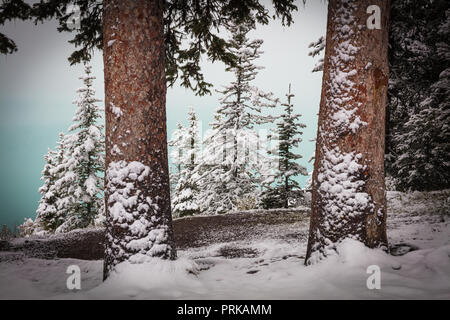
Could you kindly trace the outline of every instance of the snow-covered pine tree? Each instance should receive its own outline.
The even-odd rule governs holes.
[[[41,228],[37,223],[30,218],[25,218],[23,223],[22,224],[18,226],[18,235],[21,237],[28,237],[33,235],[37,233],[36,230],[36,228]]]
[[[224,154],[220,147],[224,144],[220,141],[223,137],[218,134],[217,130],[211,128],[206,131],[204,136],[202,145],[203,149],[198,164],[194,170],[195,174],[199,177],[198,183],[199,189],[198,201],[201,213],[210,214],[223,213],[227,210],[222,209],[222,205],[218,203],[221,200],[218,195],[225,195],[225,183],[220,178],[224,173],[225,166],[222,164],[224,160]],[[221,122],[221,117],[219,114],[215,114],[213,123]]]
[[[168,145],[170,148],[170,161],[172,166],[169,169],[170,179],[170,183],[171,199],[173,200],[174,193],[182,170],[183,154],[182,155],[185,132],[185,129],[181,123],[177,123],[177,128],[173,131],[171,139],[168,141]]]
[[[74,103],[78,106],[76,113],[73,119],[74,124],[69,129],[70,135],[66,136],[65,140],[67,156],[60,168],[64,173],[56,183],[66,192],[65,197],[60,199],[60,207],[64,213],[64,223],[57,228],[56,232],[64,232],[93,225],[98,215],[103,215],[104,207],[102,193],[103,193],[104,155],[105,144],[103,131],[103,126],[99,122],[102,109],[95,104],[101,100],[96,98],[92,83],[95,78],[92,74],[90,65],[85,65],[85,75],[80,78],[85,86],[77,90],[79,97]],[[121,150],[114,150],[115,153]]]
[[[175,188],[172,204],[173,215],[177,217],[187,216],[197,214],[200,212],[200,207],[198,201],[199,188],[197,183],[198,177],[195,171],[197,165],[200,152],[200,145],[201,141],[199,132],[198,121],[194,108],[191,107],[188,114],[188,127],[183,131],[184,135],[182,138],[180,147],[182,152],[181,155],[182,166],[177,184]],[[178,155],[180,155],[180,150],[178,150]]]
[[[57,195],[53,193],[54,189],[53,187],[57,179],[52,171],[55,167],[55,152],[48,148],[48,153],[44,156],[45,164],[41,178],[44,182],[42,186],[38,189],[41,196],[36,213],[36,218],[35,223],[40,225],[43,229],[48,230],[54,231],[59,224],[58,222],[57,215],[58,212],[56,206]]]
[[[73,195],[68,192],[70,187],[73,182],[73,173],[68,170],[67,163],[68,159],[67,144],[67,136],[60,132],[59,139],[57,149],[57,164],[53,170],[53,173],[57,179],[54,185],[55,192],[57,192],[57,197],[56,204],[58,212],[58,216],[60,217],[60,222],[57,227],[60,227],[65,221],[72,208],[72,205],[74,201]],[[56,228],[53,232],[56,232]]]
[[[251,84],[262,67],[256,66],[253,61],[260,57],[263,40],[250,40],[247,33],[252,29],[250,25],[242,24],[228,26],[232,35],[230,51],[238,57],[235,65],[225,69],[234,74],[234,79],[231,84],[218,91],[222,96],[214,120],[211,124],[212,130],[204,142],[206,158],[202,160],[207,163],[201,170],[202,203],[209,203],[208,213],[221,213],[237,209],[240,202],[249,197],[254,197],[259,183],[258,166],[255,160],[258,156],[258,136],[254,130],[256,125],[267,123],[275,118],[262,114],[265,108],[275,107],[279,99],[274,98],[272,93],[266,93]]]
[[[65,157],[65,137],[62,131],[59,135],[59,139],[55,152],[48,148],[48,152],[44,157],[46,163],[43,170],[41,179],[45,183],[39,188],[39,192],[42,196],[39,202],[38,208],[36,212],[36,218],[34,222],[35,226],[34,228],[36,233],[41,232],[54,232],[64,221],[64,205],[61,201],[65,196],[64,192],[65,190],[58,182],[58,181],[65,171],[63,165]]]
[[[293,108],[292,99],[294,95],[291,91],[291,85],[289,85],[289,90],[286,95],[287,101],[282,104],[284,111],[281,115],[277,123],[277,128],[278,150],[277,154],[279,169],[275,171],[274,179],[275,185],[272,183],[266,186],[262,201],[265,208],[289,208],[289,199],[298,199],[303,196],[303,192],[298,182],[294,178],[299,175],[308,175],[306,168],[297,162],[303,157],[293,149],[298,147],[302,140],[301,136],[304,133],[300,130],[306,127],[303,123],[299,122],[300,114],[293,114]]]
[[[450,68],[447,68],[441,73],[438,81],[431,86],[431,95],[421,103],[421,110],[415,114],[414,113],[404,125],[404,131],[393,138],[398,151],[401,155],[395,161],[394,166],[399,170],[395,176],[400,180],[401,189],[426,190],[438,190],[448,188],[450,183]]]
[[[450,187],[449,166],[449,106],[450,94],[449,90],[450,50],[450,10],[447,0],[418,0],[413,2],[405,0],[395,0],[392,5],[392,21],[390,33],[390,56],[391,74],[388,95],[389,99],[386,162],[387,171],[396,183],[396,190],[435,190]]]
[[[323,50],[324,52],[325,48],[325,38],[322,36],[316,41],[309,44],[308,48],[311,48],[310,52],[307,54],[313,58],[317,57],[315,56],[320,56]],[[323,55],[316,63],[312,71],[313,73],[323,71],[324,63]]]

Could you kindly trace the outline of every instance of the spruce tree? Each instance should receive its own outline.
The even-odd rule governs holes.
[[[403,132],[393,137],[393,140],[400,155],[395,161],[393,165],[398,171],[395,176],[400,181],[399,185],[400,189],[425,190],[438,190],[448,188],[450,184],[450,86],[450,68],[448,68],[441,73],[440,78],[436,83],[431,86],[431,92],[430,96],[422,102],[420,111],[410,116],[409,120],[403,126]]]
[[[68,156],[67,148],[68,138],[64,133],[60,133],[59,138],[57,149],[57,164],[53,170],[55,175],[57,179],[54,187],[58,192],[56,203],[58,212],[58,216],[60,217],[60,222],[57,229],[53,230],[55,232],[65,221],[72,208],[72,205],[74,201],[73,195],[69,193],[69,189],[73,181],[73,174],[69,171],[67,166]]]
[[[99,122],[102,109],[95,104],[100,101],[95,96],[95,91],[92,86],[92,82],[95,78],[92,74],[91,66],[85,65],[85,75],[80,78],[85,86],[77,90],[79,97],[74,103],[78,107],[73,120],[74,124],[69,129],[70,135],[66,136],[66,148],[67,156],[60,167],[64,173],[57,182],[66,193],[65,197],[61,199],[61,208],[64,208],[64,223],[58,227],[57,232],[66,232],[78,228],[83,228],[94,224],[98,215],[103,215],[104,208],[102,195],[103,191],[104,157],[104,141],[103,126]],[[121,152],[118,147],[114,152]]]
[[[36,212],[35,227],[35,233],[48,232],[53,233],[64,221],[64,215],[66,207],[66,203],[64,200],[66,196],[65,191],[67,190],[57,181],[64,175],[65,171],[63,163],[65,159],[65,135],[62,133],[59,134],[59,139],[55,152],[48,148],[48,152],[44,157],[46,163],[43,170],[41,179],[44,180],[44,184],[38,189],[42,196],[39,202],[38,208]]]
[[[204,201],[212,207],[207,210],[211,213],[222,213],[239,208],[239,203],[256,194],[261,180],[258,170],[258,152],[259,138],[255,131],[256,126],[274,120],[273,116],[268,116],[263,113],[266,108],[272,108],[276,106],[278,100],[274,98],[272,93],[266,93],[251,84],[262,67],[254,65],[254,61],[260,57],[262,40],[251,40],[247,37],[251,27],[245,24],[228,26],[232,36],[230,41],[232,53],[238,57],[236,65],[225,69],[234,74],[234,79],[231,84],[218,91],[222,96],[214,120],[211,124],[212,130],[205,143],[205,152],[209,154],[206,167],[203,168],[201,175]]]
[[[284,109],[277,124],[277,129],[278,149],[277,156],[279,165],[279,169],[275,173],[273,179],[275,186],[271,183],[266,186],[266,190],[263,197],[263,204],[265,208],[289,208],[289,200],[294,199],[298,199],[303,196],[303,192],[299,184],[295,179],[298,175],[308,175],[306,168],[297,162],[303,157],[292,149],[297,148],[302,140],[301,135],[304,133],[300,130],[306,127],[304,124],[299,122],[300,114],[294,114],[292,100],[294,96],[291,92],[291,85],[289,85],[289,90],[286,95],[287,101],[283,103]]]
[[[171,149],[170,150],[170,158],[172,166],[169,168],[170,178],[171,198],[173,199],[174,192],[179,180],[182,169],[183,161],[183,146],[184,142],[185,130],[181,123],[177,123],[177,128],[173,131],[171,139],[168,141],[168,145]]]
[[[47,153],[44,157],[45,163],[41,178],[44,182],[42,186],[39,188],[39,192],[41,195],[41,197],[36,213],[37,214],[35,222],[39,224],[43,229],[50,230],[54,231],[59,224],[58,222],[57,215],[58,211],[56,205],[57,196],[54,192],[54,185],[56,180],[57,180],[53,171],[55,164],[55,152],[49,148]]]
[[[177,184],[175,188],[172,204],[173,215],[179,217],[194,215],[199,213],[198,194],[197,175],[195,172],[195,167],[197,166],[200,153],[200,137],[197,117],[193,108],[190,108],[188,115],[188,120],[189,126],[184,131],[184,135],[181,141],[182,156],[181,159],[183,166],[181,170]]]
[[[448,127],[449,119],[448,102],[450,98],[448,76],[450,65],[450,10],[447,0],[421,0],[415,1],[397,0],[392,3],[392,23],[390,31],[390,52],[391,78],[388,92],[389,102],[387,117],[386,171],[394,178],[397,190],[435,190],[450,187],[448,147],[449,133]]]
[[[221,177],[225,174],[226,166],[223,164],[224,160],[223,141],[224,137],[218,134],[218,130],[211,128],[206,131],[203,141],[203,148],[199,162],[195,169],[195,173],[199,178],[198,183],[199,189],[199,193],[198,197],[200,206],[200,212],[207,214],[212,214],[225,213],[231,205],[227,196],[226,189],[226,184]],[[215,114],[213,123],[221,122],[221,117],[219,114]]]

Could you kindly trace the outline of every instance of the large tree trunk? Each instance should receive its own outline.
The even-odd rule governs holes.
[[[154,257],[173,259],[177,256],[174,245],[171,214],[167,148],[166,119],[166,99],[165,54],[163,22],[163,0],[104,0],[103,18],[105,98],[106,128],[106,160],[105,193],[107,225],[104,279],[113,270],[115,265],[125,260],[135,263]]]
[[[330,0],[329,5],[325,59],[313,179],[312,208],[306,264],[314,263],[335,252],[335,244],[347,237],[361,241],[369,247],[387,246],[386,225],[386,207],[384,177],[385,113],[387,95],[388,73],[388,35],[390,0]],[[370,14],[365,12],[370,5],[378,5],[381,10],[381,29],[368,29],[366,22]]]

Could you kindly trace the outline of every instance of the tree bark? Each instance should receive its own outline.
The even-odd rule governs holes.
[[[163,0],[105,0],[103,10],[104,66],[106,130],[106,156],[105,195],[107,223],[105,247],[104,279],[106,279],[117,264],[125,260],[135,263],[139,263],[151,258],[175,259],[176,253],[174,245],[171,212],[168,167],[166,120],[166,106],[165,49],[163,23]]]
[[[389,69],[388,64],[388,36],[390,1],[382,0],[329,0],[325,59],[314,168],[310,230],[305,264],[312,264],[331,254],[336,252],[335,244],[346,238],[352,238],[360,241],[369,247],[387,246],[386,225],[386,205],[384,175],[385,119]],[[368,29],[366,22],[371,14],[366,12],[367,8],[372,5],[377,5],[381,10],[381,29]]]

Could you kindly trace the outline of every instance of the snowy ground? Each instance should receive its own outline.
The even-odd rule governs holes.
[[[297,237],[286,237],[268,238],[216,243],[202,247],[180,250],[178,261],[140,265],[121,265],[118,272],[102,283],[102,261],[90,261],[70,259],[47,260],[26,258],[21,253],[1,253],[0,258],[0,298],[85,299],[263,299],[420,299],[450,299],[450,219],[448,206],[449,190],[443,192],[406,194],[397,192],[388,192],[389,211],[388,232],[390,243],[395,246],[394,253],[403,255],[389,255],[380,250],[371,250],[352,240],[347,240],[338,246],[339,254],[317,265],[304,267],[303,260],[306,249],[307,219],[294,224],[298,230]],[[73,293],[66,288],[66,270],[69,265],[78,265],[81,269],[81,290]],[[381,270],[381,290],[368,290],[366,283],[368,276],[367,267],[371,265],[378,265]]]

